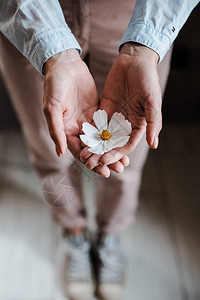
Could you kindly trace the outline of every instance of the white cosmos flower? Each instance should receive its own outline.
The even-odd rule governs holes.
[[[98,154],[103,154],[117,147],[122,147],[128,142],[132,128],[131,127],[131,123],[127,120],[125,120],[124,114],[115,112],[112,116],[108,126],[108,119],[106,111],[100,109],[94,113],[93,118],[96,128],[89,123],[85,121],[82,125],[82,129],[84,133],[83,135],[80,135],[80,139],[84,142],[84,144],[90,147],[88,150],[93,153]]]

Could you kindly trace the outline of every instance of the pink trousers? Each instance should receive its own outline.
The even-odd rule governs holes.
[[[54,145],[49,135],[42,109],[43,87],[44,78],[33,67],[6,38],[1,35],[0,40],[1,61],[0,59],[1,72],[16,111],[19,117],[28,146],[30,154],[30,159],[36,170],[41,181],[43,190],[53,216],[63,228],[86,227],[86,213],[83,199],[80,176],[81,172],[90,178],[85,171],[84,166],[74,160],[69,152],[62,158],[57,157],[54,149]],[[113,62],[118,53],[118,45],[129,21],[134,7],[134,0],[62,0],[61,4],[67,23],[83,48],[83,58],[88,54],[88,64],[96,83],[99,94],[102,92],[106,77]],[[125,228],[133,220],[138,201],[138,191],[140,186],[142,169],[148,153],[148,147],[144,137],[130,157],[130,166],[126,168],[124,174],[113,173],[108,179],[97,177],[97,191],[96,195],[97,209],[96,221],[100,232],[115,233]],[[164,91],[169,71],[171,49],[163,61],[158,65],[158,69],[162,93]]]

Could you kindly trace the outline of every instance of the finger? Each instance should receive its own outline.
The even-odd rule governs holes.
[[[108,168],[113,171],[117,173],[121,173],[120,174],[124,172],[124,167],[122,163],[118,161],[119,162],[116,162],[112,164],[108,165]]]
[[[90,170],[91,170],[98,166],[99,164],[100,166],[101,156],[101,155],[96,154],[92,154],[87,160],[85,164],[86,167]]]
[[[62,115],[62,109],[60,105],[55,105],[57,106],[50,104],[47,99],[46,101],[44,102],[49,104],[45,104],[43,110],[45,115],[49,130],[50,135],[56,146],[56,151],[59,157],[65,154],[67,147],[67,143],[66,136],[64,131],[64,127]]]
[[[117,162],[108,165],[109,169],[116,172],[117,173],[123,173],[124,169],[124,166],[129,164],[129,158],[126,156],[122,158],[122,162],[117,161]],[[85,165],[88,169],[92,170],[100,164],[101,157],[99,155],[95,155],[93,154],[90,158],[85,164]],[[123,162],[124,164],[123,166]]]
[[[127,155],[125,156],[121,159],[120,158],[120,162],[124,165],[122,166],[126,166],[124,167],[128,166],[130,164],[130,160],[128,156]]]
[[[147,102],[145,106],[145,116],[147,125],[146,130],[146,138],[147,142],[151,148],[156,149],[158,146],[159,141],[158,137],[160,132],[162,128],[162,120],[161,105],[161,101],[160,99],[154,104],[150,104],[152,103]]]
[[[71,152],[75,159],[79,160],[80,162],[80,154],[83,148],[82,148],[80,139],[78,138],[80,137],[74,136],[68,136],[68,148],[70,152]]]
[[[110,175],[110,171],[108,167],[106,166],[102,166],[100,165],[96,167],[91,171],[93,171],[98,174],[106,178],[108,178]]]
[[[116,161],[116,165],[114,163],[111,167],[110,164],[108,167],[114,171],[118,173],[122,173],[124,168],[123,169],[123,165],[126,166],[130,165],[129,164],[129,160],[128,156],[126,156],[122,158],[120,162],[122,164],[118,164]],[[84,163],[87,159],[93,155],[88,149],[90,147],[85,147],[80,153],[80,161]],[[99,157],[92,157],[90,161],[86,163],[86,167],[89,169],[92,169],[96,167],[100,162]],[[116,167],[116,170],[115,168]]]
[[[143,127],[139,129],[133,129],[128,143],[124,146],[120,148],[116,148],[104,154],[101,158],[101,164],[104,165],[108,165],[120,160],[125,156],[132,152],[138,144],[143,136],[145,132],[145,127]]]
[[[80,161],[84,163],[89,157],[93,155],[93,153],[88,150],[89,148],[90,147],[86,147],[81,151],[80,156]]]

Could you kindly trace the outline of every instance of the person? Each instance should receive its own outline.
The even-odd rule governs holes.
[[[2,0],[0,4],[0,25],[1,73],[21,122],[23,131],[29,147],[30,159],[36,170],[45,190],[51,213],[67,234],[68,253],[66,259],[66,287],[70,299],[91,299],[95,288],[92,282],[92,270],[90,259],[91,240],[88,236],[86,228],[86,215],[81,188],[80,175],[83,171],[82,164],[91,170],[101,175],[98,179],[97,206],[97,215],[98,235],[96,249],[100,261],[96,286],[97,295],[101,299],[119,299],[123,280],[120,247],[117,234],[133,221],[137,203],[142,170],[148,151],[148,145],[155,150],[158,146],[158,136],[162,126],[161,99],[164,92],[169,71],[172,44],[190,13],[198,1],[176,1],[168,0],[164,3],[159,0],[138,0],[135,6],[135,1],[61,0],[60,5],[57,0],[30,1],[22,0]],[[87,147],[81,144],[79,137],[83,121],[91,123],[93,114],[99,108],[104,109],[110,118],[115,111],[122,112],[132,125],[131,139],[124,147],[115,149],[101,156],[89,152]],[[69,182],[74,192],[73,201],[68,199],[62,188],[55,188],[57,183],[68,186]],[[89,69],[84,62],[85,57],[88,61]],[[129,165],[123,175],[117,173],[122,173],[124,168]]]

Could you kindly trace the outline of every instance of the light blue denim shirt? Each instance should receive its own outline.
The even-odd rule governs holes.
[[[199,3],[199,0],[137,0],[136,5],[134,10],[129,24],[125,32],[121,41],[120,46],[127,42],[136,42],[144,45],[152,49],[159,54],[159,61],[161,61],[167,52],[177,36],[179,32],[189,16],[194,7]]]
[[[57,0],[0,0],[0,30],[19,50],[24,56],[28,58],[35,68],[42,74],[43,65],[47,59],[58,53],[67,49],[75,48],[81,53],[81,48],[74,36],[71,32],[65,21],[61,6]]]
[[[81,53],[81,48],[66,23],[58,0],[0,0],[0,30],[19,50],[27,58],[41,74],[44,62],[55,54],[68,49],[75,48]],[[192,10],[197,4],[199,0],[137,0],[137,2],[127,29],[121,41],[120,46],[127,42],[137,42],[146,46],[157,52],[161,60],[169,49]]]

